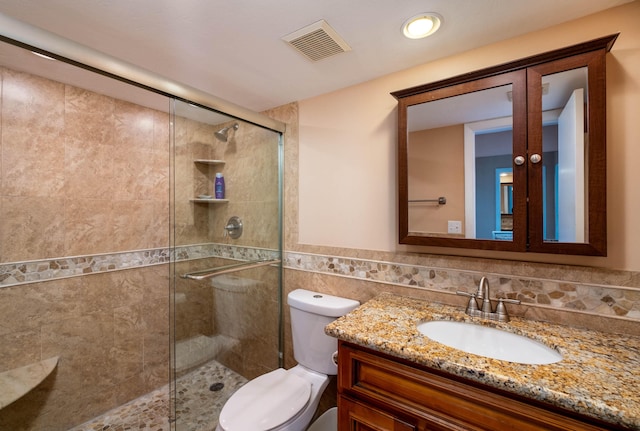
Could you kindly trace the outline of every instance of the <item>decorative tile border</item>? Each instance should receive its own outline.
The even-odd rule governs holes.
[[[334,257],[302,253],[286,252],[284,264],[286,268],[327,274],[408,287],[453,293],[457,290],[473,291],[482,276],[486,276],[489,280],[493,295],[516,299],[528,304],[636,320],[640,320],[640,289],[621,286],[572,282],[513,276],[506,274],[487,273],[446,268],[441,268],[341,257]]]
[[[209,243],[207,244],[201,244],[185,246],[179,246],[175,248],[176,261],[180,261],[197,259],[214,257],[246,261],[269,259],[273,259],[278,258],[279,254],[278,250],[238,246],[223,244]]]
[[[517,299],[528,304],[540,306],[636,320],[640,320],[640,289],[636,288],[592,283],[581,283],[537,278],[519,277],[506,274],[489,273],[351,258],[327,256],[293,252],[286,252],[283,264],[288,269],[301,270],[420,289],[452,293],[461,289],[473,290],[482,275],[488,277],[494,295]],[[0,264],[0,288],[36,282],[168,263],[172,262],[214,257],[245,261],[277,258],[279,251],[273,250],[210,243],[176,247],[175,254],[168,248],[162,248],[106,254],[48,259],[34,261]]]
[[[187,246],[180,246],[175,249],[175,260],[173,251],[168,248],[162,248],[105,254],[81,256],[8,263],[0,265],[0,288],[5,287],[42,281],[141,267],[168,263],[174,261],[181,261],[213,257],[238,260],[248,260],[271,259],[278,257],[278,252],[273,250],[234,246],[222,244],[198,244]]]

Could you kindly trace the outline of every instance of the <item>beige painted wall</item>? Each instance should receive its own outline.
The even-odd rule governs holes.
[[[299,102],[299,244],[305,244],[391,252],[418,251],[543,262],[565,263],[616,269],[640,270],[640,202],[635,185],[640,181],[640,174],[634,165],[640,158],[640,129],[636,119],[640,117],[640,28],[640,2],[634,2],[604,12],[540,31],[487,46],[304,101]],[[452,249],[402,247],[397,244],[396,175],[396,102],[389,92],[437,80],[603,36],[617,32],[621,33],[607,60],[608,217],[609,255],[605,258],[464,251]]]
[[[464,132],[463,125],[450,126],[414,132],[409,134],[408,156],[408,186],[409,200],[436,199],[441,196],[447,198],[447,204],[443,205],[432,203],[410,203],[409,208],[409,232],[426,233],[448,234],[448,221],[460,221],[464,227],[465,208],[464,185]]]

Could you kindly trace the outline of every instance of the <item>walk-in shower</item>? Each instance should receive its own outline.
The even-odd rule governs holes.
[[[217,410],[240,384],[281,364],[282,153],[284,124],[272,119],[16,21],[0,13],[0,179],[0,373],[10,373],[25,366],[56,363],[34,383],[7,404],[0,402],[0,429],[39,431],[94,429],[97,423],[114,428],[139,427],[145,420],[159,430],[215,430]],[[226,179],[226,199],[213,199],[213,180],[219,171]],[[242,220],[243,234],[235,239],[225,228],[234,216]],[[140,396],[144,407],[133,415],[130,402]],[[31,51],[45,52],[58,61],[39,59]],[[216,135],[221,132],[232,145],[222,143]],[[116,422],[130,415],[137,423]]]

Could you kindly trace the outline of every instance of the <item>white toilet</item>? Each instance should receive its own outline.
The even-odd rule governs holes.
[[[359,301],[299,289],[291,292],[288,296],[288,302],[290,309],[294,357],[299,364],[288,370],[280,368],[252,380],[233,394],[223,407],[216,431],[303,431],[307,429],[316,410],[321,396],[329,381],[329,375],[337,375],[337,367],[333,360],[333,356],[337,349],[337,340],[324,334],[324,327],[334,320],[359,306]]]

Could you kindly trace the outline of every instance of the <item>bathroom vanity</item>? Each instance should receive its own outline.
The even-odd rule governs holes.
[[[339,430],[492,430],[571,430],[640,429],[640,401],[637,390],[640,385],[640,340],[636,337],[608,334],[516,318],[507,323],[488,322],[469,317],[460,309],[416,299],[383,294],[326,327],[326,333],[339,339],[338,410]],[[543,365],[531,365],[508,362],[471,354],[438,343],[421,334],[417,328],[420,323],[434,320],[454,320],[492,326],[537,340],[561,353],[564,359],[556,363]]]

